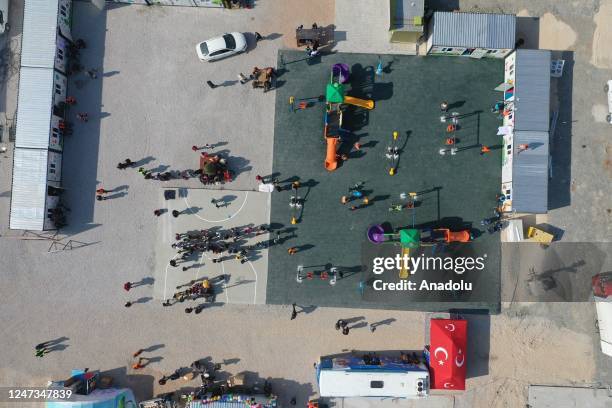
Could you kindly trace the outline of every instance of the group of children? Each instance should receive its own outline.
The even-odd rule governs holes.
[[[364,195],[363,187],[364,182],[357,183],[348,189],[348,194],[341,196],[341,204],[345,205],[356,200],[362,200],[361,204],[348,206],[351,211],[359,209],[364,208],[370,205],[370,201],[368,197]]]

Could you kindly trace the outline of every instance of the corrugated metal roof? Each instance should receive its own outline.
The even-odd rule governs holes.
[[[21,62],[21,66],[53,68],[55,63],[56,49],[56,43],[58,20],[58,0],[25,0],[22,39]]]
[[[22,148],[49,148],[50,128],[51,118],[53,107],[54,77],[54,69],[22,67],[20,73],[15,146]]]
[[[547,50],[526,50],[518,49],[516,53],[515,63],[514,124],[515,130],[524,131],[535,131],[548,132],[550,123],[550,74],[551,52]]]
[[[432,35],[432,41],[434,46],[500,49],[514,49],[516,33],[516,16],[511,14],[494,14],[447,12],[435,12],[432,21],[433,30]]]
[[[549,159],[549,132],[518,131],[514,131],[514,149],[513,164],[512,187],[512,205],[513,209],[520,213],[546,213],[548,210],[548,177],[549,173],[548,169]],[[522,144],[528,144],[530,148],[521,151],[518,146]]]
[[[390,9],[391,29],[398,30],[404,30],[409,31],[422,32],[424,28],[423,24],[416,26],[414,22],[415,17],[424,17],[424,0],[389,0]]]
[[[31,149],[15,148],[14,157],[10,218],[9,227],[15,229],[35,230],[39,231],[43,230],[45,218],[45,203],[46,197],[47,175],[48,150],[40,149]]]

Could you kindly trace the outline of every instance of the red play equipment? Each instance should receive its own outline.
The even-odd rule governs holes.
[[[435,229],[423,229],[421,232],[421,238],[422,242],[431,243],[440,243],[463,242],[470,242],[473,238],[469,230],[453,231],[447,228],[437,228]]]
[[[468,230],[456,231],[451,231],[448,229],[437,229],[436,231],[443,233],[447,242],[468,242],[472,239],[470,233]]]
[[[327,137],[326,139],[327,143],[327,147],[325,163],[325,167],[328,171],[332,171],[336,169],[338,165],[337,156],[337,152],[336,154],[339,138]]]
[[[429,356],[430,385],[431,389],[461,390],[465,390],[466,367],[467,321],[462,319],[431,319],[430,324],[430,344],[426,352]]]

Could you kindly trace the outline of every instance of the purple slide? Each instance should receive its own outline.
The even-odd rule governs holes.
[[[334,64],[332,68],[332,72],[334,76],[338,75],[339,77],[339,82],[343,84],[347,82],[348,82],[350,70],[349,71],[349,66],[346,64],[340,63],[336,63],[338,64]]]
[[[367,235],[368,240],[373,243],[376,244],[380,244],[384,242],[385,241],[384,230],[382,226],[378,224],[374,224],[368,228]]]

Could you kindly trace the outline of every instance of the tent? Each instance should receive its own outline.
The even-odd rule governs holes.
[[[81,369],[72,369],[70,380],[62,381],[53,381],[48,389],[61,391],[68,390],[72,391],[69,398],[65,400],[59,399],[46,401],[45,408],[125,408],[136,407],[136,399],[131,389],[127,388],[96,388],[100,379],[100,373],[97,371],[89,371]]]
[[[430,345],[429,349],[430,383],[431,389],[440,389],[461,390],[465,390],[466,367],[467,320],[451,319],[432,319],[430,323]]]

